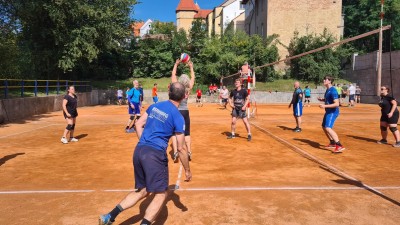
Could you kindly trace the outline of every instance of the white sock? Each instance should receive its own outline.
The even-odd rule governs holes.
[[[232,132],[232,136],[236,135],[235,134],[235,132]]]

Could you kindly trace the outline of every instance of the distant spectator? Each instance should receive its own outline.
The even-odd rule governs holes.
[[[128,92],[129,94],[130,88],[128,87],[127,86],[125,94],[126,98],[126,104],[128,104],[129,105]]]
[[[158,102],[157,86],[157,83],[155,83],[152,89],[152,96],[154,104]]]
[[[307,107],[310,107],[311,89],[310,90],[309,86],[306,86],[304,90],[305,101],[303,102],[305,103],[303,107],[307,104]]]
[[[341,96],[342,90],[342,88],[340,84],[337,84],[335,88],[336,88],[339,98],[339,106],[341,106],[343,101],[342,94]]]
[[[120,89],[117,90],[118,105],[122,105],[123,95],[123,91]]]
[[[347,96],[348,90],[348,86],[345,84],[342,85],[342,90],[341,94],[342,102],[342,104]]]
[[[356,97],[356,103],[361,103],[361,88],[358,86],[356,86],[356,95],[355,93]]]
[[[222,101],[222,105],[224,106],[225,110],[228,103],[229,96],[229,92],[227,88],[225,87],[227,86],[223,86],[221,92],[220,91],[220,96]]]
[[[353,107],[355,103],[355,99],[356,89],[354,86],[355,85],[349,84],[348,92],[349,94],[349,107]]]
[[[202,101],[201,100],[202,96],[202,92],[201,89],[198,88],[196,92],[196,103],[198,107],[202,107],[203,105]]]

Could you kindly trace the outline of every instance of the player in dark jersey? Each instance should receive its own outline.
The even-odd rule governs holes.
[[[381,111],[380,126],[382,138],[378,143],[381,144],[387,144],[388,128],[392,132],[396,142],[393,146],[394,147],[400,147],[400,137],[399,132],[397,128],[397,124],[399,119],[399,112],[397,108],[397,101],[393,97],[389,96],[390,89],[386,86],[382,86],[381,89],[381,99],[379,103],[380,108],[381,106]]]
[[[334,80],[331,76],[326,76],[323,81],[324,85],[327,89],[325,93],[325,97],[323,98],[318,97],[319,102],[324,100],[325,104],[320,104],[319,107],[325,109],[325,114],[323,119],[322,126],[324,132],[330,141],[330,143],[325,147],[330,148],[335,148],[331,151],[334,153],[340,153],[345,150],[344,146],[340,142],[337,133],[333,129],[334,123],[339,115],[339,95],[336,89],[332,84]]]
[[[248,133],[248,137],[247,140],[251,142],[252,136],[250,130],[250,126],[247,118],[246,111],[246,107],[249,103],[249,99],[247,90],[243,89],[241,85],[242,85],[241,79],[236,79],[235,81],[235,85],[236,89],[230,92],[229,103],[232,108],[232,121],[231,125],[232,133],[228,136],[228,140],[229,139],[235,138],[235,131],[237,118],[241,118],[243,121],[245,125],[246,129]]]
[[[293,95],[292,101],[290,103],[288,107],[291,108],[292,103],[293,105],[293,115],[296,121],[296,128],[292,130],[295,132],[301,132],[301,120],[303,105],[302,107],[302,102],[303,94],[302,90],[298,81],[297,80],[294,84],[294,88],[295,88]]]
[[[62,105],[63,109],[63,114],[65,119],[67,123],[66,129],[64,131],[63,138],[62,136],[61,141],[63,144],[67,144],[68,142],[67,136],[70,135],[70,137],[69,141],[72,142],[78,142],[78,139],[73,136],[76,122],[76,117],[78,116],[77,107],[78,102],[77,97],[75,94],[75,90],[74,86],[69,86],[67,90],[67,93],[64,97]]]

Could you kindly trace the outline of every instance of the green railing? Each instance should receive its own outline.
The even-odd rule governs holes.
[[[82,81],[60,80],[35,80],[13,79],[0,79],[0,89],[3,93],[2,98],[23,97],[27,97],[47,96],[50,94],[60,94],[60,92],[65,93],[69,85],[74,85],[77,92],[91,92],[92,88],[90,81]]]

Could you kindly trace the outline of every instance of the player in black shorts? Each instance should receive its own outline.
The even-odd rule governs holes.
[[[75,91],[74,86],[69,86],[67,90],[67,95],[64,96],[64,99],[62,104],[64,117],[67,123],[67,125],[62,138],[61,137],[61,142],[64,144],[68,144],[68,140],[67,137],[69,133],[70,137],[69,141],[72,142],[78,142],[78,139],[73,136],[76,122],[76,118],[78,115],[77,109],[77,105],[78,101],[77,100],[77,96],[75,95]]]
[[[241,118],[243,121],[245,125],[246,129],[248,133],[248,137],[247,140],[251,142],[252,136],[250,130],[250,126],[247,118],[246,111],[246,106],[247,106],[249,102],[249,98],[247,90],[242,88],[242,84],[241,79],[236,79],[235,81],[235,85],[236,89],[230,92],[229,103],[232,108],[232,121],[231,125],[232,133],[228,136],[228,140],[229,139],[235,138],[235,131],[237,118]]]
[[[400,137],[399,132],[397,128],[397,124],[399,119],[399,112],[397,108],[397,101],[393,97],[389,96],[390,89],[386,86],[382,86],[381,89],[381,99],[379,103],[380,108],[381,106],[381,111],[380,126],[382,138],[381,140],[376,143],[383,144],[387,144],[388,128],[389,126],[389,130],[393,133],[396,143],[392,146],[395,147],[400,147]]]

